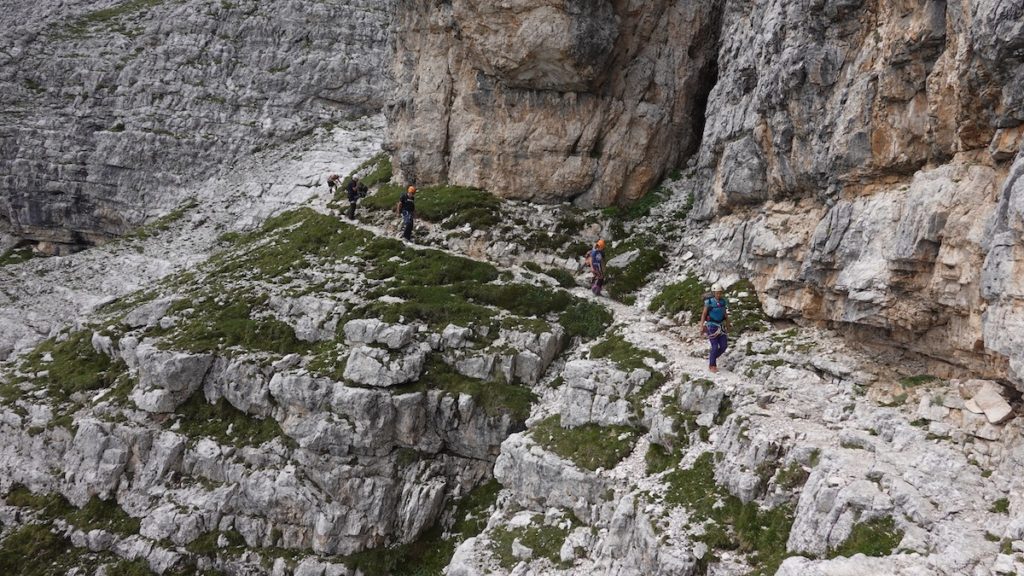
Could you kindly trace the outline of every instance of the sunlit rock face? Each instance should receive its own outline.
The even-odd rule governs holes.
[[[500,3],[460,0],[452,2],[402,2],[397,5],[394,35],[397,96],[390,110],[392,148],[395,166],[402,178],[425,184],[444,181],[488,189],[499,196],[543,202],[574,200],[583,205],[605,205],[639,198],[699,142],[704,100],[713,83],[721,3],[532,0]]]

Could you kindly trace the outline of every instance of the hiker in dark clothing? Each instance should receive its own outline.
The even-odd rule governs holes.
[[[402,218],[403,222],[403,226],[402,235],[405,241],[410,242],[412,241],[413,222],[415,213],[415,198],[416,190],[415,186],[409,186],[406,192],[403,192],[396,207]]]
[[[591,290],[595,295],[600,296],[605,281],[604,256],[605,240],[599,239],[592,250],[588,254],[586,258],[586,263],[590,268],[593,274],[591,286]]]
[[[709,368],[712,373],[718,373],[717,359],[727,351],[728,343],[727,330],[731,328],[728,313],[728,301],[724,298],[722,286],[716,283],[712,288],[712,296],[705,299],[701,319],[701,332],[708,337],[710,344]]]
[[[350,220],[354,220],[358,200],[360,196],[359,192],[362,185],[357,177],[353,177],[346,186],[346,191],[349,204],[348,217]]]

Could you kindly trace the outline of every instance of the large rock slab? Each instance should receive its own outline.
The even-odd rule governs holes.
[[[409,383],[418,380],[423,371],[428,351],[417,349],[393,355],[386,350],[365,346],[361,346],[353,349],[348,358],[343,376],[348,380],[362,385],[385,388]]]
[[[138,382],[131,394],[131,398],[140,409],[156,413],[171,413],[201,387],[214,360],[214,356],[207,354],[193,354],[162,350],[149,342],[143,342],[135,349],[134,354],[138,368]]]

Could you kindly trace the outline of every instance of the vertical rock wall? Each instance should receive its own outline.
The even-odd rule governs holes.
[[[4,110],[0,124],[0,231],[25,239],[75,245],[95,243],[126,232],[148,216],[180,203],[181,187],[258,148],[297,137],[317,126],[380,109],[387,90],[386,60],[390,3],[377,0],[353,0],[322,2],[188,1],[137,0],[66,3],[45,0],[7,8],[0,15],[0,106]]]
[[[997,2],[821,2],[815,7],[773,1],[733,3],[723,25],[719,83],[711,93],[703,144],[690,184],[697,202],[695,217],[713,222],[701,242],[707,249],[706,268],[725,277],[752,276],[774,315],[825,321],[866,341],[904,348],[993,377],[1020,379],[1019,365],[1024,346],[1011,335],[1022,306],[1014,291],[1014,256],[1021,242],[1012,217],[1013,177],[1007,179],[1010,163],[1020,150],[1024,111],[1019,84],[1024,77],[1024,7]]]
[[[398,3],[395,30],[397,98],[389,110],[391,125],[390,143],[399,177],[422,184],[445,182],[481,187],[504,197],[548,202],[575,198],[582,205],[604,205],[639,198],[699,142],[703,98],[713,82],[720,2],[700,2],[603,0],[599,2],[533,0],[509,5],[473,0]]]

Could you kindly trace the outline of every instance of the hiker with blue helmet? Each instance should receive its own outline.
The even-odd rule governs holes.
[[[709,368],[712,373],[718,373],[717,359],[726,352],[728,345],[727,331],[730,327],[728,312],[728,302],[724,297],[721,284],[715,284],[712,288],[710,297],[705,297],[701,320],[701,331],[708,337],[710,344]]]

